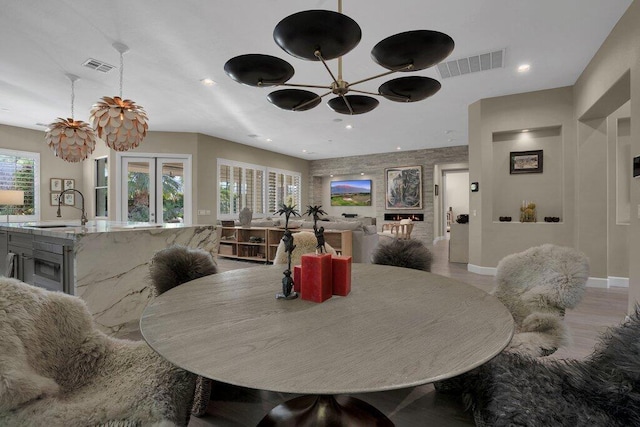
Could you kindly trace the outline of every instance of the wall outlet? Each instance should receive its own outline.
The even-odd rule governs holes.
[[[197,211],[198,215],[206,215],[206,211],[204,210],[199,210]]]

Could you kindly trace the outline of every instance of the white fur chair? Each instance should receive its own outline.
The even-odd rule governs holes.
[[[78,426],[115,425],[122,426],[155,425],[187,425],[193,395],[195,376],[172,365],[160,357],[145,343],[111,338],[94,327],[92,318],[84,302],[77,297],[32,286],[14,279],[0,277],[0,426]]]
[[[313,232],[301,231],[292,234],[293,238],[293,244],[296,246],[292,253],[291,260],[291,266],[300,265],[301,263],[301,258],[303,254],[311,253],[315,253],[317,244],[317,238]],[[273,264],[282,264],[286,265],[288,262],[288,256],[285,250],[284,242],[281,240],[278,246],[274,257]],[[335,255],[337,254],[336,250],[327,243],[325,243],[326,252]]]
[[[523,353],[536,357],[550,354],[556,351],[559,347],[568,343],[570,335],[563,321],[566,308],[574,308],[582,299],[589,274],[589,265],[587,257],[575,249],[548,244],[544,244],[515,254],[508,255],[498,263],[496,277],[496,285],[492,292],[512,313],[516,326],[516,332],[506,351]]]

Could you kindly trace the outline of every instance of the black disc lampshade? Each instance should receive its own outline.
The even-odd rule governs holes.
[[[368,96],[358,95],[346,95],[342,97],[336,97],[328,101],[329,108],[338,113],[350,115],[354,115],[366,113],[373,110],[379,105],[379,101],[376,99]],[[351,107],[351,111],[347,105],[347,101]]]
[[[453,51],[455,45],[453,39],[446,34],[437,31],[427,30],[415,30],[401,33],[391,36],[377,43],[372,50],[371,55],[375,62],[390,70],[398,70],[410,64],[414,66],[410,69],[404,69],[399,71],[412,71],[423,70],[439,63]]]
[[[436,80],[428,77],[416,76],[408,76],[394,79],[384,83],[379,88],[379,94],[392,101],[401,102],[416,102],[427,98],[438,92],[442,85]]]
[[[233,58],[227,61],[224,66],[225,73],[234,80],[245,85],[260,87],[265,86],[273,86],[282,84],[289,80],[294,74],[294,69],[288,62],[274,56],[258,54],[245,54]]]
[[[276,44],[292,56],[302,59],[316,61],[320,59],[315,55],[316,50],[320,51],[325,60],[335,59],[351,51],[359,42],[361,38],[361,30],[359,26],[354,20],[343,14],[327,10],[309,10],[296,13],[285,18],[276,25],[273,34]]]
[[[321,98],[316,93],[309,91],[297,89],[285,89],[272,92],[266,98],[274,105],[282,109],[292,111],[305,111],[315,107],[321,102]]]

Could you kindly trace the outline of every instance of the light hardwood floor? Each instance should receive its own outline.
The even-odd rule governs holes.
[[[422,386],[385,392],[360,394],[355,396],[375,406],[384,413],[399,427],[432,425],[437,426],[469,426],[474,424],[471,415],[464,412],[461,403],[441,393],[436,393],[430,383]],[[557,358],[583,358],[591,353],[599,335],[609,327],[620,323],[626,315],[628,293],[626,288],[601,289],[588,288],[584,298],[576,309],[567,311],[565,320],[572,332],[573,342],[569,347],[560,350],[550,357]],[[296,395],[262,391],[236,387],[220,383],[214,383],[212,398],[208,408],[208,414],[201,418],[192,417],[189,426],[193,427],[208,426],[255,426],[269,410]],[[487,291],[493,288],[493,277],[474,274],[466,271],[466,264],[448,263],[448,241],[441,241],[430,248],[435,256],[431,272],[453,278]],[[219,258],[218,264],[221,271],[239,268],[249,268],[260,264],[249,263]]]

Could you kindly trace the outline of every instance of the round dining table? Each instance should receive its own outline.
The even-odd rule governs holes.
[[[175,287],[154,299],[145,309],[140,322],[141,332],[147,343],[166,360],[188,371],[210,379],[242,387],[304,395],[280,405],[267,414],[259,425],[368,425],[391,426],[391,421],[374,407],[350,394],[405,388],[450,378],[466,372],[488,361],[506,347],[513,335],[514,325],[511,314],[498,299],[477,288],[453,279],[423,271],[375,264],[352,264],[351,291],[347,296],[334,296],[320,304],[302,299],[275,299],[282,286],[283,266],[261,266],[229,271],[200,278]]]

